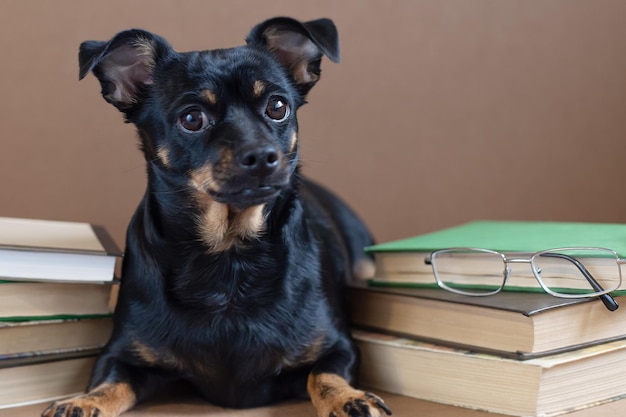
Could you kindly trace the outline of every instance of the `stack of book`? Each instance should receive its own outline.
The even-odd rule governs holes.
[[[32,402],[46,401],[84,391],[97,353],[108,340],[112,332],[111,303],[111,291],[117,282],[115,278],[116,268],[121,252],[104,229],[85,223],[24,219],[0,217],[0,409]]]
[[[373,254],[377,266],[375,276],[366,284],[353,284],[350,289],[354,336],[362,352],[361,382],[363,386],[448,404],[517,416],[556,416],[587,408],[587,416],[603,415],[603,404],[626,398],[626,306],[612,311],[596,298],[558,298],[545,293],[534,280],[527,280],[528,289],[516,286],[491,296],[470,296],[457,294],[438,288],[432,269],[425,261],[432,251],[452,247],[469,247],[529,253],[556,247],[608,247],[623,255],[626,251],[626,225],[538,222],[472,222],[472,223],[408,239],[372,246],[366,250]],[[626,303],[622,290],[612,294],[618,304]],[[529,263],[520,266],[530,269]]]

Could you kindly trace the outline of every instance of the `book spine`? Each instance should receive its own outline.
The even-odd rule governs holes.
[[[103,226],[97,225],[91,225],[92,229],[101,243],[107,255],[119,257],[123,255],[123,251],[119,248],[108,232]]]

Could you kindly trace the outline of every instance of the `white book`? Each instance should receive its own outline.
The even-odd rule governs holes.
[[[121,251],[103,228],[88,223],[0,217],[0,278],[7,280],[45,280],[79,282],[108,282],[114,279],[117,259],[121,256]]]

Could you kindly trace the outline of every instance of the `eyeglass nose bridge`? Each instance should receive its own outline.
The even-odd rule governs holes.
[[[530,264],[532,271],[535,275],[542,273],[542,269],[538,267],[533,264],[533,258],[532,256],[524,258],[522,257],[515,257],[507,258],[505,255],[504,259],[505,265],[512,264]],[[508,280],[508,276],[511,274],[512,270],[508,265],[505,269],[506,272],[505,281]],[[543,283],[539,277],[538,279],[540,284],[545,290],[549,292],[545,287]]]
[[[516,264],[514,263],[523,264],[531,264],[532,262],[531,258],[513,257],[508,258],[510,257],[503,256],[503,260],[505,265],[504,274],[504,279],[503,286],[505,285],[512,271],[512,268],[507,265],[509,264]]]
[[[526,258],[509,258],[505,257],[504,260],[505,263],[531,263],[532,261],[530,257]]]

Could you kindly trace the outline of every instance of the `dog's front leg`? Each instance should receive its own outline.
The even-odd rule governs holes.
[[[42,417],[116,417],[131,408],[138,402],[158,389],[171,380],[164,375],[149,371],[149,367],[138,365],[134,366],[120,360],[118,356],[109,352],[99,357],[94,368],[90,385],[86,393],[71,398],[55,401],[42,413]]]
[[[350,384],[352,370],[356,361],[356,353],[351,343],[344,340],[318,361],[308,377],[307,389],[313,404],[317,411],[318,417],[382,417],[384,413],[391,416],[391,411],[380,397],[372,393],[355,389]]]

